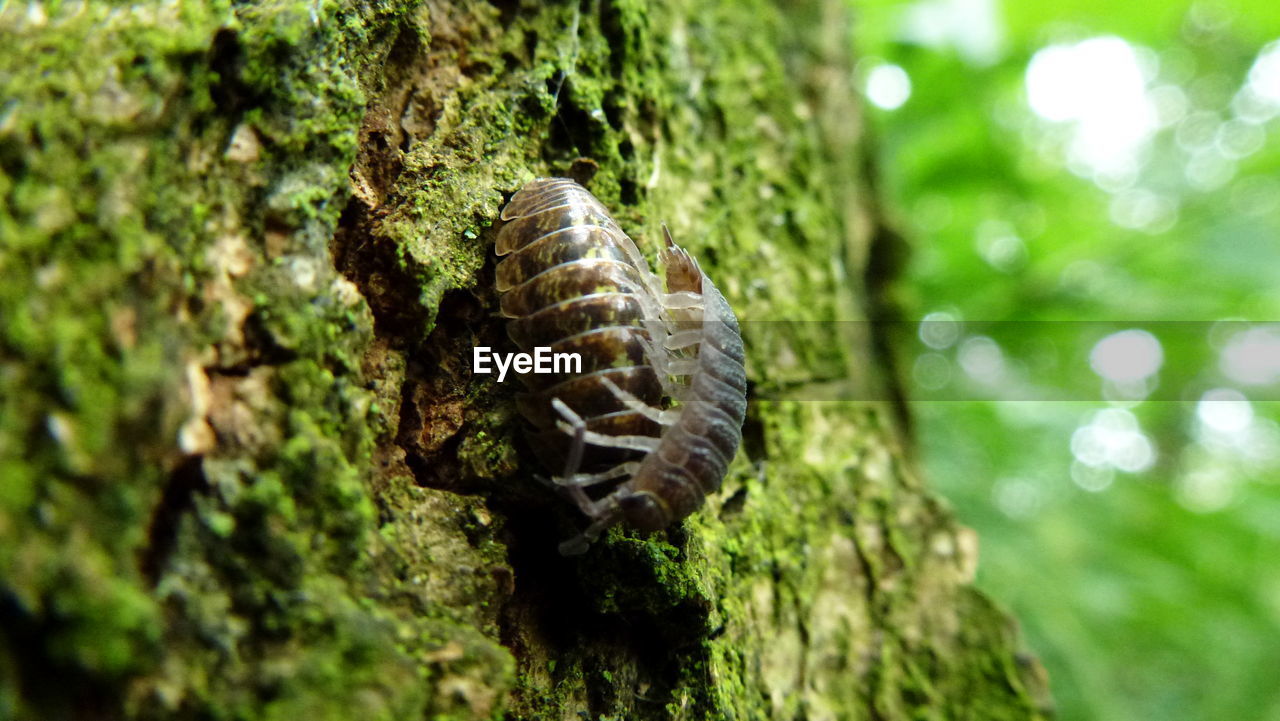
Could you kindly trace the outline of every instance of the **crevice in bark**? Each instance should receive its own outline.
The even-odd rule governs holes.
[[[140,553],[139,564],[143,574],[153,587],[158,581],[177,542],[179,525],[183,516],[194,508],[194,495],[208,491],[208,487],[203,468],[203,456],[195,455],[185,459],[171,472],[162,492],[160,500],[152,511],[151,519],[148,525],[147,543]]]
[[[209,93],[211,99],[222,115],[233,118],[261,100],[250,87],[242,81],[241,72],[244,62],[244,50],[235,29],[223,28],[216,32],[213,38],[207,62],[210,70],[217,75],[218,80],[210,86]]]
[[[758,385],[748,378],[746,395],[748,403],[747,412],[742,431],[742,448],[752,463],[757,464],[764,462],[767,458],[767,454],[764,423],[761,418],[760,397],[757,391]]]
[[[469,400],[471,350],[474,345],[502,346],[504,336],[476,297],[470,291],[454,290],[445,293],[441,300],[435,329],[411,354],[402,389],[401,419],[396,441],[406,451],[406,459],[420,485],[461,493],[477,493],[489,490],[488,479],[476,479],[469,473],[458,452],[473,404]]]
[[[896,332],[906,320],[894,291],[909,259],[909,246],[906,240],[892,225],[878,199],[882,197],[875,143],[871,133],[866,131],[867,152],[863,155],[862,176],[868,190],[866,208],[868,219],[872,225],[866,265],[863,276],[867,294],[866,303],[868,318],[871,322],[871,349],[882,374],[884,386],[893,406],[895,418],[908,445],[914,436],[912,417],[907,404],[907,397],[897,349],[906,346]]]
[[[562,69],[557,79],[547,79],[547,92],[556,99],[556,109],[547,151],[548,157],[557,157],[590,156],[592,148],[600,141],[600,135],[593,126],[592,118],[588,110],[579,106],[574,97],[573,78]]]
[[[45,719],[71,719],[92,718],[107,721],[122,718],[122,699],[121,686],[116,679],[58,658],[51,652],[48,640],[68,633],[68,621],[53,614],[32,614],[24,603],[0,585],[0,637],[3,641],[3,650],[14,649],[20,651],[20,657],[2,665],[5,669],[15,671],[24,702],[31,708],[41,709]],[[47,609],[53,599],[46,598],[36,605]]]
[[[627,40],[622,21],[622,15],[612,0],[599,1],[600,30],[609,43],[609,66],[611,75],[615,78],[623,77],[627,59]]]
[[[708,606],[689,600],[658,611],[636,607],[622,607],[612,611],[601,611],[607,589],[637,588],[637,597],[654,584],[639,561],[612,550],[601,551],[618,557],[602,560],[601,564],[617,570],[617,577],[587,578],[581,561],[559,556],[548,543],[513,543],[509,558],[516,577],[515,589],[502,615],[501,643],[512,651],[526,673],[542,672],[531,664],[552,664],[552,683],[587,676],[587,707],[581,710],[592,718],[624,711],[628,719],[666,718],[666,706],[676,700],[673,693],[688,670],[706,667],[705,642],[710,635]],[[510,516],[513,536],[524,539],[553,538],[564,529],[554,521],[554,514],[522,513]],[[519,689],[513,700],[513,717],[540,717],[540,699],[534,689]],[[704,699],[695,699],[692,715],[712,711]]]

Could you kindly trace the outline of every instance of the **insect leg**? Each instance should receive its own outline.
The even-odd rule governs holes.
[[[625,462],[617,465],[605,471],[597,473],[579,473],[566,477],[557,477],[554,482],[557,487],[568,487],[572,486],[587,487],[624,476],[633,475],[639,467],[639,462]]]
[[[650,338],[645,343],[647,348],[646,357],[653,367],[658,377],[664,394],[671,397],[676,397],[679,392],[680,383],[673,378],[667,367],[672,355],[665,345],[671,335],[668,322],[660,320],[645,320],[642,325],[648,331]]]
[[[662,302],[665,307],[670,310],[687,309],[701,309],[703,306],[703,295],[689,291],[679,291],[672,293],[667,293],[662,298]]]
[[[590,544],[606,529],[618,522],[619,515],[615,510],[599,516],[593,516],[594,520],[582,533],[575,537],[563,542],[559,546],[559,552],[565,556],[579,555],[585,552]]]
[[[631,393],[619,387],[609,378],[601,376],[600,380],[611,393],[630,410],[639,413],[650,420],[665,426],[673,426],[678,420],[681,413],[677,410],[661,410],[648,405]]]
[[[559,544],[559,552],[564,556],[579,555],[585,552],[589,546],[603,531],[618,522],[619,514],[616,502],[610,503],[611,497],[607,497],[598,502],[592,501],[584,489],[596,479],[620,471],[631,472],[640,465],[634,462],[621,464],[600,474],[577,474],[588,434],[611,438],[602,434],[593,434],[586,430],[586,423],[570,408],[557,398],[552,398],[552,406],[567,420],[556,424],[564,431],[572,431],[573,441],[563,478],[556,480],[562,489],[577,504],[584,514],[594,520],[580,535]]]
[[[556,423],[558,429],[574,438],[572,443],[564,477],[568,478],[576,474],[582,460],[584,445],[588,443],[598,446],[614,448],[639,450],[649,452],[657,449],[660,443],[658,438],[635,435],[622,435],[614,436],[588,430],[584,421],[564,403],[557,398],[553,398],[551,404],[565,420]]]
[[[650,452],[656,450],[660,444],[659,439],[647,436],[629,435],[622,435],[614,436],[591,431],[585,431],[585,442],[596,446]],[[562,423],[556,425],[567,434],[572,432],[569,425]]]
[[[595,517],[598,512],[597,504],[586,494],[583,485],[569,482],[577,475],[581,466],[586,440],[586,422],[566,404],[558,398],[553,398],[551,404],[566,422],[557,423],[558,427],[572,434],[572,441],[566,461],[565,470],[562,478],[555,479],[558,486],[562,488],[587,516]]]
[[[667,369],[670,374],[675,375],[692,375],[699,370],[699,362],[695,359],[678,359],[670,362]]]
[[[576,474],[581,466],[585,444],[586,424],[581,417],[566,404],[558,398],[554,398],[550,401],[554,409],[564,418],[565,422],[556,424],[572,436],[572,441],[567,459],[563,476],[567,478]]]
[[[703,332],[699,329],[689,329],[675,332],[667,336],[664,343],[665,348],[669,350],[677,350],[690,347],[703,341]]]

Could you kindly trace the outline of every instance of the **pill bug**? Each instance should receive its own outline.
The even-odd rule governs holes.
[[[526,353],[542,345],[555,353],[578,352],[582,360],[581,373],[521,376],[528,390],[516,399],[519,410],[532,426],[532,444],[549,469],[564,469],[550,480],[586,514],[591,524],[579,535],[559,546],[564,555],[580,554],[604,530],[620,521],[646,532],[661,530],[699,509],[706,494],[717,490],[740,442],[746,407],[744,353],[738,322],[726,300],[686,251],[675,245],[664,226],[666,246],[658,255],[665,281],[653,273],[639,250],[594,196],[571,179],[547,178],[532,181],[517,192],[500,214],[505,224],[498,233],[496,283],[511,339]]]

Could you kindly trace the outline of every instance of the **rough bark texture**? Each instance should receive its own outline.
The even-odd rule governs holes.
[[[1019,654],[1013,622],[970,586],[977,544],[923,488],[900,442],[893,409],[882,405],[765,401],[798,382],[846,377],[873,384],[886,361],[864,333],[833,339],[830,324],[754,325],[753,320],[861,320],[875,313],[893,244],[877,228],[852,77],[848,7],[835,0],[796,3],[608,0],[421,4],[275,0],[259,4],[0,3],[0,532],[0,718],[481,718],[776,719],[1037,718],[1045,693],[1036,662]],[[513,386],[469,373],[471,346],[505,344],[493,290],[492,226],[506,196],[536,175],[577,174],[651,250],[661,221],[698,257],[748,325],[748,369],[755,391],[743,450],[710,507],[676,530],[648,538],[615,529],[585,557],[562,559],[554,548],[583,522],[538,484],[512,408]]]

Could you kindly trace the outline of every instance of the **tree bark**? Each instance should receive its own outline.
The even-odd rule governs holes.
[[[1041,717],[1046,706],[1043,675],[1004,613],[971,587],[977,543],[922,486],[892,404],[777,401],[795,385],[832,377],[892,390],[884,342],[859,321],[882,317],[898,243],[880,222],[853,74],[848,6],[837,0],[797,2],[343,2],[277,0],[261,3],[12,3],[0,6],[0,275],[0,718],[992,719]],[[555,545],[583,525],[573,509],[540,486],[513,407],[514,385],[470,373],[471,347],[506,343],[493,288],[493,227],[506,197],[534,176],[578,176],[651,251],[663,220],[716,281],[745,323],[753,398],[741,451],[720,493],[682,527],[649,537],[616,529],[580,558],[560,558]]]

